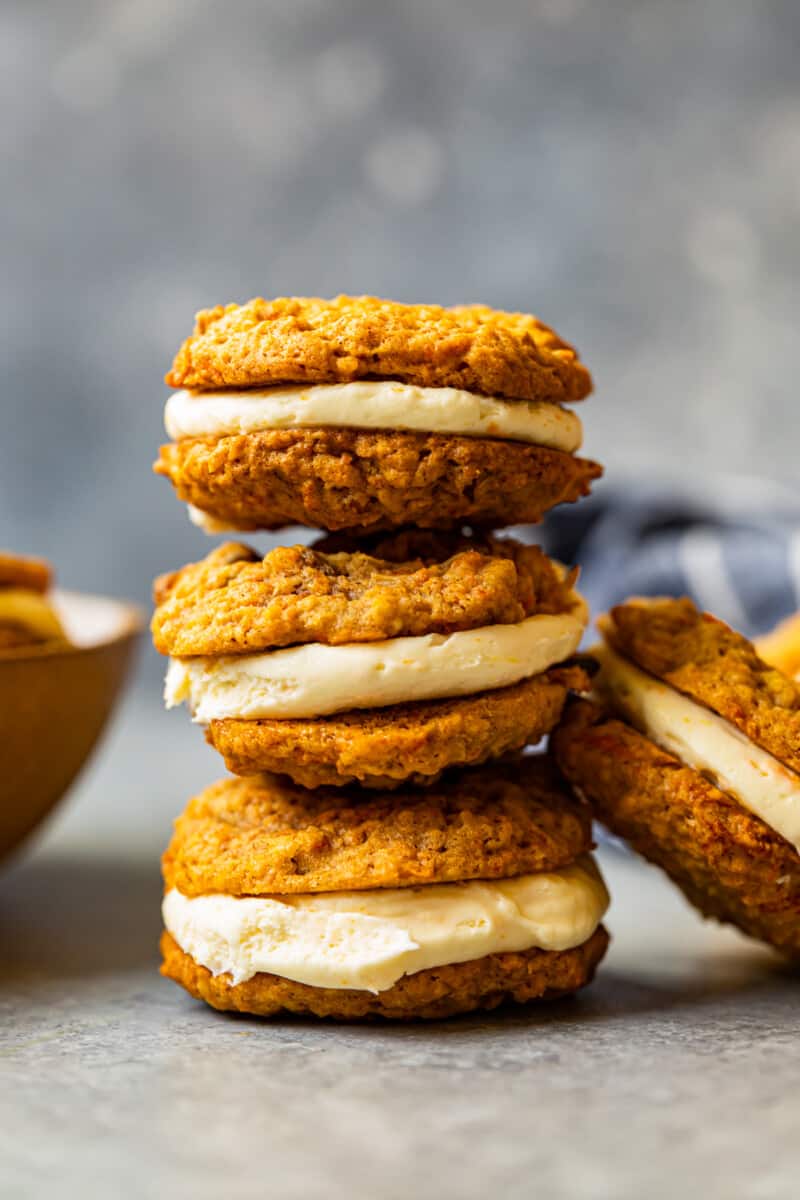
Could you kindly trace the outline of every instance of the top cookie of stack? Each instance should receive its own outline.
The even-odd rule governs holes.
[[[195,521],[208,531],[274,529],[293,524],[360,533],[408,526],[442,530],[467,525],[487,528],[540,521],[548,509],[586,494],[602,468],[576,456],[582,433],[579,417],[562,405],[583,399],[591,390],[591,378],[572,347],[535,317],[474,306],[452,308],[394,303],[370,297],[339,297],[333,300],[287,298],[214,308],[200,312],[165,381],[177,390],[167,403],[166,424],[172,442],[162,448],[155,470],[169,478]]]

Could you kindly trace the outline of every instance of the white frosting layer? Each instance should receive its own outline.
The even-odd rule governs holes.
[[[519,623],[487,626],[446,635],[435,634],[337,646],[314,643],[257,654],[171,659],[166,676],[165,699],[168,709],[186,701],[196,721],[204,724],[214,719],[312,718],[337,712],[464,695],[507,686],[537,674],[569,657],[577,650],[588,618],[585,603],[576,593],[570,611],[556,615],[535,615]]]
[[[204,532],[213,535],[235,531],[235,527],[228,524],[216,518],[191,504],[187,504],[187,510],[190,522]]]
[[[263,898],[237,898],[219,893],[190,899],[175,889],[167,893],[163,903],[164,925],[183,951],[214,974],[229,974],[234,985],[263,971],[315,987],[360,989],[377,993],[391,987],[402,975],[498,953],[540,949],[560,952],[583,944],[596,930],[608,906],[609,896],[594,862],[589,857],[560,870],[489,882],[477,881],[419,887]]]
[[[426,388],[390,380],[313,385],[288,385],[242,391],[174,392],[168,399],[165,412],[165,427],[171,439],[236,435],[268,430],[309,427],[347,427],[367,429],[394,429],[524,441],[570,453],[579,449],[583,437],[580,419],[573,413],[551,402],[507,401],[454,388]]]
[[[712,778],[719,788],[732,796],[800,851],[800,777],[766,751],[759,747],[728,721],[695,702],[672,687],[646,673],[605,644],[591,650],[603,665],[594,685],[600,695],[608,695],[616,708],[642,733],[688,766]]]

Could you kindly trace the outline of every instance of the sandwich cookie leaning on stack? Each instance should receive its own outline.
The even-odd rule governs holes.
[[[154,470],[170,479],[194,520],[209,532],[279,528],[291,524],[360,532],[412,526],[439,529],[467,525],[489,527],[538,522],[551,507],[583,496],[602,469],[595,463],[576,457],[582,435],[580,419],[562,405],[583,399],[591,390],[591,377],[571,346],[534,317],[475,306],[447,309],[432,305],[404,305],[374,298],[341,296],[333,300],[289,298],[229,305],[200,312],[165,381],[176,390],[166,405],[166,427],[172,443],[163,447]]]
[[[360,782],[373,787],[393,787],[405,781],[430,784],[445,767],[480,763],[539,741],[557,723],[569,688],[586,689],[585,672],[564,662],[576,651],[588,620],[585,603],[573,588],[574,578],[534,547],[507,540],[412,532],[384,537],[366,553],[356,548],[334,552],[299,546],[274,549],[261,558],[245,546],[228,543],[204,559],[156,582],[153,627],[155,647],[170,658],[166,687],[167,706],[185,702],[234,773],[279,772],[308,787]]]
[[[601,922],[609,899],[591,856],[591,820],[588,808],[569,794],[547,758],[531,757],[454,774],[430,788],[390,793],[353,789],[302,789],[271,775],[219,782],[189,803],[163,859],[165,886],[162,972],[215,1008],[270,1016],[282,1011],[338,1018],[438,1018],[478,1009],[491,1009],[506,1000],[525,1002],[575,991],[589,982],[609,940]]]
[[[605,642],[593,652],[601,666],[594,685],[598,705],[580,700],[571,705],[552,741],[560,767],[580,795],[589,800],[603,824],[667,873],[702,914],[730,923],[795,960],[800,960],[800,685],[764,662],[749,641],[686,599],[636,599],[619,606],[598,623]]]

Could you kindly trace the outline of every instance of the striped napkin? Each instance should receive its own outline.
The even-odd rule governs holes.
[[[800,493],[766,480],[724,477],[701,482],[670,484],[633,480],[627,484],[601,485],[590,499],[554,510],[536,535],[547,553],[566,563],[581,564],[580,589],[596,615],[632,595],[689,595],[701,609],[708,610],[750,638],[760,636],[800,607]]]

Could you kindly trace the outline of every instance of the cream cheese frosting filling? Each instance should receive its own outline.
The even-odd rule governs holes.
[[[258,654],[170,659],[165,686],[165,701],[168,709],[187,701],[196,721],[203,724],[215,719],[313,718],[344,711],[466,695],[507,686],[540,673],[576,652],[588,618],[584,600],[573,592],[571,609],[561,614],[536,614],[519,623],[487,626],[448,635],[434,634],[334,646],[313,643]]]
[[[167,399],[164,425],[170,438],[176,441],[184,438],[217,437],[271,430],[311,427],[346,427],[366,429],[389,429],[524,441],[569,453],[579,450],[582,440],[582,424],[575,414],[550,401],[507,401],[455,388],[422,387],[390,380],[304,386],[279,386],[241,391],[177,391]]]
[[[263,971],[315,987],[385,991],[404,975],[502,952],[519,952],[535,948],[559,952],[581,945],[595,932],[610,902],[602,877],[592,859],[588,856],[558,871],[524,875],[500,881],[473,881],[412,887],[293,896],[243,897],[215,894],[189,898],[173,888],[163,900],[164,926],[187,955],[216,975],[227,974],[235,986]]]
[[[38,592],[28,589],[8,587],[0,589],[0,624],[17,626],[29,631],[35,637],[42,640],[65,638],[64,630],[49,600]]]
[[[800,776],[753,742],[732,724],[667,684],[645,672],[605,644],[590,651],[601,662],[601,670],[593,682],[598,694],[611,700],[613,707],[652,741],[693,769],[710,777],[721,790],[729,794],[800,851]]]
[[[212,535],[235,531],[236,527],[218,519],[191,504],[187,504],[187,510],[190,522],[205,533]]]

